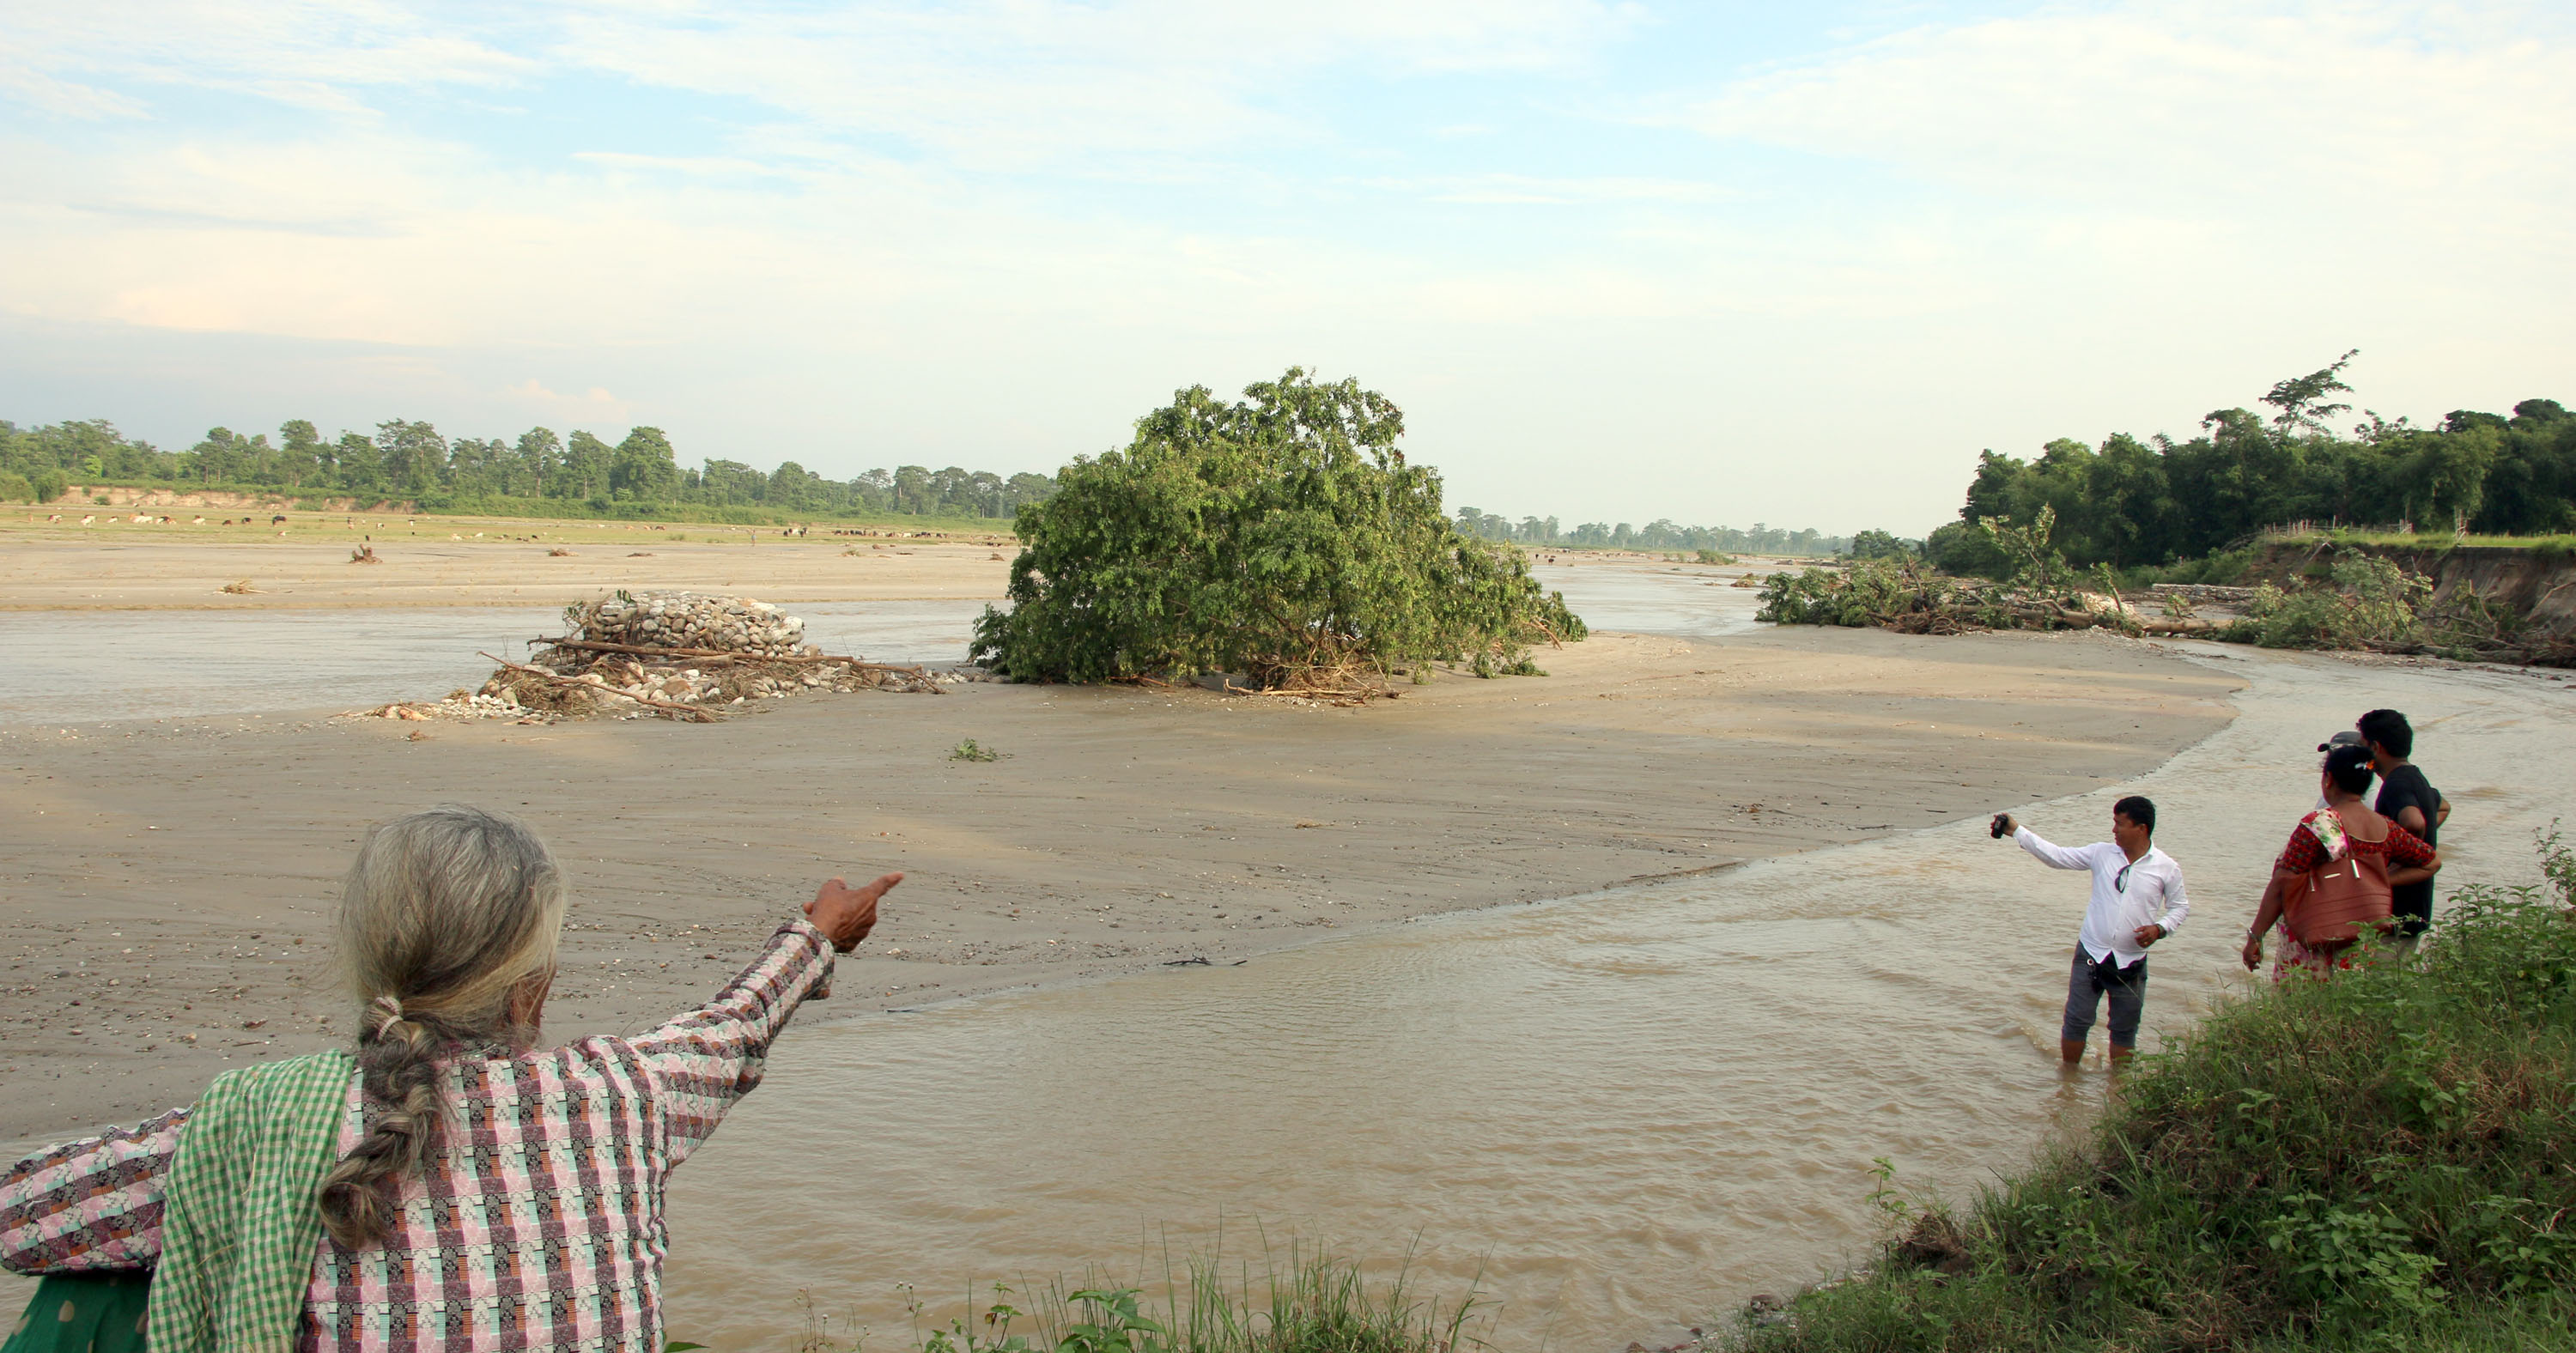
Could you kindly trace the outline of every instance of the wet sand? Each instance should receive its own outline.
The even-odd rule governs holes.
[[[1553,676],[1485,681],[1448,675],[1397,700],[1354,709],[1208,692],[966,685],[941,696],[806,696],[713,726],[618,721],[541,727],[329,721],[318,711],[0,731],[0,1020],[12,1052],[0,1068],[0,1138],[25,1140],[134,1119],[186,1100],[226,1065],[314,1050],[348,1036],[327,953],[336,882],[365,823],[442,800],[478,802],[524,815],[556,846],[576,895],[548,1034],[643,1029],[710,991],[824,875],[908,871],[881,928],[802,1023],[1200,959],[1223,965],[1281,945],[1442,911],[1556,897],[1982,815],[2018,802],[2082,792],[2147,770],[2225,723],[2231,679],[2138,643],[2091,635],[1924,639],[1861,631],[1794,631],[1708,641],[1609,635],[1539,656]],[[967,737],[1006,755],[985,765],[945,758]],[[780,579],[757,578],[742,590],[784,596]]]

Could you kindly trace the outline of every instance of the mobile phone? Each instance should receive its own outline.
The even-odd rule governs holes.
[[[2008,815],[1999,813],[1990,820],[1990,839],[2002,839],[2006,834],[2006,826]]]

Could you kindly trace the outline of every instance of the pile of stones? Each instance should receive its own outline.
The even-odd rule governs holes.
[[[804,644],[804,621],[770,604],[745,598],[718,597],[683,591],[617,597],[567,608],[566,618],[579,639],[654,648],[702,649],[755,657],[817,656],[819,649]]]

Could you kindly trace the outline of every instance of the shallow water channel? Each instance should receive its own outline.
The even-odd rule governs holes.
[[[318,610],[0,611],[0,725],[73,724],[140,718],[190,717],[284,710],[362,708],[395,700],[436,699],[454,688],[476,686],[493,668],[477,652],[524,658],[531,638],[561,633],[561,612],[553,606]],[[1652,568],[1543,567],[1536,571],[1598,629],[1713,635],[1752,629],[1753,592],[1711,587],[1706,575]],[[858,654],[879,662],[963,664],[983,601],[791,602],[786,608],[806,620],[808,640],[833,653]]]
[[[1891,1159],[1900,1184],[1960,1196],[2099,1106],[2105,1076],[2057,1069],[2056,1018],[2086,885],[1985,836],[1985,814],[2003,806],[2065,842],[2101,839],[2113,798],[2143,791],[2161,803],[2160,842],[2184,864],[2195,906],[2191,924],[2153,956],[2147,1048],[2246,980],[2233,955],[2270,857],[2315,796],[2315,743],[2373,705],[2404,708],[2419,722],[2421,760],[2458,808],[2444,843],[2452,878],[2532,879],[2531,830],[2568,804],[2576,774],[2576,697],[2524,675],[2380,669],[2261,651],[2195,648],[2249,680],[2234,724],[2138,781],[2055,803],[1959,804],[1951,825],[1676,882],[1432,919],[1275,953],[1238,968],[1184,968],[863,1019],[785,1038],[764,1084],[674,1181],[667,1287],[672,1335],[725,1348],[782,1347],[801,1329],[800,1298],[870,1328],[873,1347],[907,1346],[906,1282],[941,1316],[960,1310],[968,1286],[1100,1272],[1159,1281],[1164,1255],[1215,1249],[1254,1272],[1289,1241],[1411,1266],[1426,1294],[1478,1292],[1490,1302],[1482,1332],[1503,1347],[1613,1348],[1670,1335],[1757,1290],[1788,1288],[1853,1255],[1873,1236],[1871,1159]]]

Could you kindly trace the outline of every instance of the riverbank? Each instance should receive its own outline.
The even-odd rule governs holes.
[[[15,828],[0,849],[0,951],[10,955],[0,1010],[14,1053],[0,1072],[0,1138],[67,1134],[183,1102],[225,1065],[313,1050],[345,1039],[347,1015],[323,958],[337,878],[366,823],[443,799],[487,803],[528,817],[559,850],[576,896],[549,1034],[642,1029],[711,989],[822,875],[906,869],[884,926],[806,1022],[1180,962],[1230,963],[1281,945],[1444,911],[1568,895],[1982,815],[2001,805],[2082,792],[2147,770],[2226,723],[2231,677],[2111,637],[2002,635],[1939,642],[1867,631],[1814,631],[1709,643],[1613,634],[1539,656],[1550,678],[1445,679],[1361,710],[1211,693],[971,685],[946,695],[803,697],[715,726],[633,723],[419,726],[334,722],[315,712],[0,731],[0,808]],[[1005,755],[984,765],[946,759],[968,737]]]
[[[2146,1061],[2093,1130],[2002,1177],[1957,1211],[1894,1187],[1880,1197],[1894,1235],[1868,1271],[1756,1309],[1721,1343],[1742,1353],[1833,1353],[2074,1348],[2440,1349],[2482,1353],[2565,1346],[2576,1245],[2566,1225],[2576,1194],[2566,1163],[2576,1135],[2576,859],[2552,836],[2540,884],[2507,888],[2485,879],[2452,891],[2443,924],[2407,968],[2386,957],[2325,981],[2293,980],[2225,1005],[2174,1055]]]

